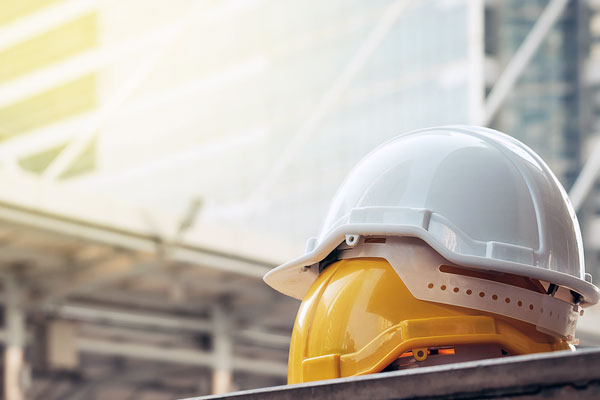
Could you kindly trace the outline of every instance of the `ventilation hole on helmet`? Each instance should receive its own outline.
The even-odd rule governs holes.
[[[501,354],[503,355],[507,355],[509,354],[508,351],[507,351],[503,349],[501,349]]]
[[[429,287],[430,289],[434,287],[434,284],[433,283],[429,283],[428,285],[428,289]]]
[[[456,293],[460,292],[459,291],[459,288],[457,287],[456,287],[452,290]]]
[[[495,300],[499,299],[498,298],[498,297],[495,293],[493,296],[492,294],[492,299]]]
[[[507,304],[511,302],[510,298],[506,297],[508,298],[505,298],[505,303],[507,303]]]
[[[522,301],[519,300],[517,304],[520,308],[523,304]]]
[[[446,285],[441,285],[440,289],[443,291],[446,290]]]
[[[530,304],[529,307],[530,310],[533,310],[534,309],[534,305],[532,304]]]
[[[484,297],[485,295],[485,293],[483,292],[479,292],[479,297]]]
[[[469,288],[466,292],[467,295],[471,295],[472,294],[472,290],[470,289]]]
[[[540,310],[540,313],[543,313],[544,311],[543,306]]]
[[[550,310],[549,315],[552,316],[553,314],[552,310],[551,312]]]

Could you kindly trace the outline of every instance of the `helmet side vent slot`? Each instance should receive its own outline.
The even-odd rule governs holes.
[[[444,273],[452,274],[471,277],[497,282],[499,282],[529,290],[538,293],[546,294],[546,291],[540,282],[526,277],[507,273],[501,273],[489,271],[480,271],[448,265],[440,265],[439,270]]]
[[[556,284],[550,283],[550,284],[547,290],[547,294],[551,296],[554,296],[556,293],[558,289],[558,287]]]
[[[386,243],[387,239],[384,237],[368,237],[364,239],[364,243]]]

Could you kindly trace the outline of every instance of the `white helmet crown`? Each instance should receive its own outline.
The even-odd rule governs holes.
[[[564,189],[544,161],[524,144],[509,136],[487,128],[463,126],[449,126],[419,130],[401,135],[377,148],[365,157],[350,173],[335,195],[319,237],[308,241],[306,254],[276,268],[265,275],[265,281],[276,290],[296,298],[302,298],[318,274],[319,268],[310,268],[321,262],[344,241],[349,245],[358,243],[361,236],[407,236],[420,238],[447,260],[466,267],[520,275],[562,286],[580,295],[583,306],[599,302],[599,291],[585,272],[581,234],[575,213]]]

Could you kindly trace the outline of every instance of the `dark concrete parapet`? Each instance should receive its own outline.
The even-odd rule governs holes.
[[[202,397],[197,399],[265,400],[340,399],[360,398],[365,399],[546,399],[574,399],[579,400],[600,399],[600,348],[580,350],[576,352],[562,352],[510,357],[501,359],[485,360],[391,372],[294,385],[273,387],[232,393],[224,395]]]

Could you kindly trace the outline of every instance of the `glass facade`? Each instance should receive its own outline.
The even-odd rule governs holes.
[[[547,5],[548,0],[483,2],[462,0],[433,0],[405,2],[246,0],[197,2],[184,0],[168,3],[136,0],[124,2],[107,1],[87,4],[69,1],[63,18],[39,23],[16,40],[0,39],[0,156],[6,165],[13,161],[27,173],[58,176],[58,183],[178,216],[184,215],[190,203],[201,200],[203,218],[299,243],[318,231],[331,197],[351,167],[371,149],[400,133],[425,126],[479,121],[487,74],[488,91],[497,76],[488,70],[502,71]],[[581,168],[600,110],[594,64],[600,23],[590,2],[571,2],[524,71],[491,126],[518,137],[542,155],[568,190]],[[587,258],[596,266],[595,216],[600,210],[598,196],[591,196],[580,217],[591,253]],[[25,6],[11,0],[0,23],[6,27],[57,2],[46,0]],[[60,168],[61,158],[80,140],[76,156]]]
[[[93,173],[70,179],[68,183],[105,195],[116,194],[123,199],[182,215],[191,199],[202,199],[205,217],[299,242],[317,233],[330,199],[350,168],[371,149],[400,133],[425,126],[471,122],[482,87],[482,53],[472,50],[482,39],[476,30],[481,2],[428,0],[408,3],[384,1],[368,2],[350,1],[255,1],[235,2],[229,8],[220,3],[199,12],[199,18],[165,49],[156,67],[107,123],[97,138],[97,167]],[[190,11],[182,6],[180,11],[158,1],[152,4],[162,12],[140,14],[133,27],[117,3],[107,2],[99,11],[103,45],[120,47],[135,41],[142,31],[148,36]],[[101,70],[99,83],[100,103],[111,102],[111,94],[132,77],[145,54],[124,51],[121,58]]]
[[[500,130],[511,134],[523,141],[538,152],[549,164],[567,189],[571,186],[579,171],[581,145],[578,108],[579,60],[577,35],[578,23],[575,4],[571,4],[550,31],[517,82],[494,124]],[[524,2],[516,1],[498,2],[497,60],[502,69],[514,55],[548,3],[546,0]]]
[[[491,126],[515,136],[537,151],[551,167],[568,192],[571,188],[595,142],[594,137],[598,127],[597,82],[596,72],[598,64],[596,50],[598,33],[596,12],[591,2],[570,2],[541,44],[515,85]],[[542,0],[524,2],[511,0],[490,3],[486,10],[486,56],[495,62],[498,71],[505,68],[550,1]],[[596,282],[600,279],[599,256],[600,242],[596,239],[599,213],[598,190],[594,188],[578,213],[583,235],[586,252],[587,270],[593,274]]]

